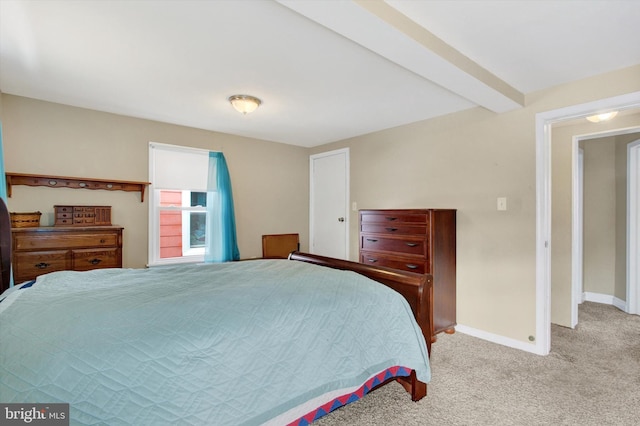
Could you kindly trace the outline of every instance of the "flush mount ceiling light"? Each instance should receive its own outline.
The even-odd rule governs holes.
[[[604,113],[586,117],[588,121],[595,123],[597,123],[603,121],[607,121],[612,119],[617,115],[618,111],[612,111],[610,112]]]
[[[261,100],[255,97],[248,95],[233,95],[228,98],[229,101],[234,108],[239,112],[246,115],[248,113],[250,113],[257,109],[260,104],[261,104]]]

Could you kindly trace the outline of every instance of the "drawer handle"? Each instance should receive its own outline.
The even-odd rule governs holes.
[[[367,241],[373,242],[377,242],[379,240],[375,239],[367,238]]]
[[[406,264],[405,266],[409,269],[417,269],[418,267],[418,265],[410,264]]]
[[[97,258],[95,258],[93,259],[88,261],[90,264],[95,265],[99,264],[102,260]]]
[[[405,244],[410,247],[414,247],[418,246],[418,243],[410,243],[409,242],[405,243]]]
[[[386,228],[384,228],[388,231],[393,232],[398,230],[398,228],[388,227]]]
[[[390,221],[394,221],[397,220],[397,217],[386,217],[386,220]]]
[[[100,239],[100,243],[102,244],[106,243],[106,240],[104,239]]]
[[[367,261],[371,263],[376,263],[377,261],[377,259],[372,258],[368,258]]]
[[[43,262],[39,263],[34,266],[39,269],[44,269],[50,266],[50,264]]]

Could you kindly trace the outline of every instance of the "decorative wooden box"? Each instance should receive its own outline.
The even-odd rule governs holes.
[[[10,214],[11,228],[39,227],[40,223],[41,212],[36,212],[21,213],[11,212]]]
[[[54,206],[55,212],[55,226],[111,226],[111,206],[61,206],[57,205]]]

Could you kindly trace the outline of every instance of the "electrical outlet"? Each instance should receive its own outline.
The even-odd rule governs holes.
[[[497,198],[497,210],[500,211],[506,211],[507,209],[507,198],[505,197],[501,197]]]

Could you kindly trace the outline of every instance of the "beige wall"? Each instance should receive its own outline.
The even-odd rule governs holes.
[[[458,323],[464,325],[524,342],[535,335],[536,199],[536,163],[535,114],[640,90],[640,66],[631,68],[527,95],[527,107],[503,114],[493,114],[480,108],[362,136],[312,149],[313,154],[344,147],[350,147],[351,171],[351,200],[357,202],[359,208],[449,207],[458,209],[457,240],[457,299]],[[557,248],[554,234],[552,254],[570,261],[570,227],[569,231],[553,228],[569,240],[568,244],[560,241]],[[357,214],[351,213],[351,259],[357,259]],[[569,184],[561,185],[555,174],[553,184],[564,192],[562,198],[571,200],[570,172]],[[496,197],[507,197],[508,211],[496,211]],[[570,225],[570,201],[568,211]]]
[[[351,173],[351,199],[361,208],[445,207],[458,209],[457,267],[458,323],[470,327],[525,342],[536,332],[535,280],[536,252],[536,168],[535,117],[538,113],[640,90],[640,65],[631,68],[527,95],[527,107],[499,115],[478,108],[310,149],[299,148],[66,107],[4,95],[5,151],[8,171],[37,173],[45,171],[58,174],[143,180],[147,177],[147,144],[149,140],[215,149],[223,146],[232,175],[242,254],[246,255],[259,253],[259,235],[264,232],[300,231],[304,248],[307,243],[308,213],[308,155],[345,147],[350,147]],[[130,229],[127,251],[138,250],[145,254],[128,254],[128,265],[136,266],[146,257],[147,207],[132,194],[99,195],[105,203],[124,202],[118,211],[118,219]],[[68,190],[74,194],[55,195],[57,190],[20,187],[10,202],[15,210],[50,209],[53,204],[76,197],[88,203],[97,202],[98,198],[89,198],[91,191]],[[357,259],[357,212],[352,212],[350,219],[350,259]],[[553,254],[566,258],[567,244],[557,244],[553,239]],[[496,197],[508,197],[508,211],[496,211]],[[561,196],[571,199],[570,192]]]
[[[582,143],[584,150],[584,233],[584,265],[583,270],[584,274],[583,287],[585,292],[613,295],[615,288],[616,250],[616,224],[617,220],[616,209],[616,150],[613,138],[600,138],[588,140]]]
[[[223,149],[229,167],[233,187],[240,254],[244,258],[261,256],[261,235],[267,233],[299,232],[301,237],[301,246],[306,249],[308,240],[308,153],[306,148],[292,146],[100,112],[3,94],[2,99],[3,138],[6,170],[12,172],[123,180],[148,181],[148,145],[150,141],[215,150]],[[113,222],[124,227],[124,267],[143,267],[147,262],[148,242],[148,196],[142,204],[138,193],[16,186],[8,203],[10,211],[25,212],[38,210],[43,213],[42,226],[53,224],[53,205],[60,204],[113,205]]]

